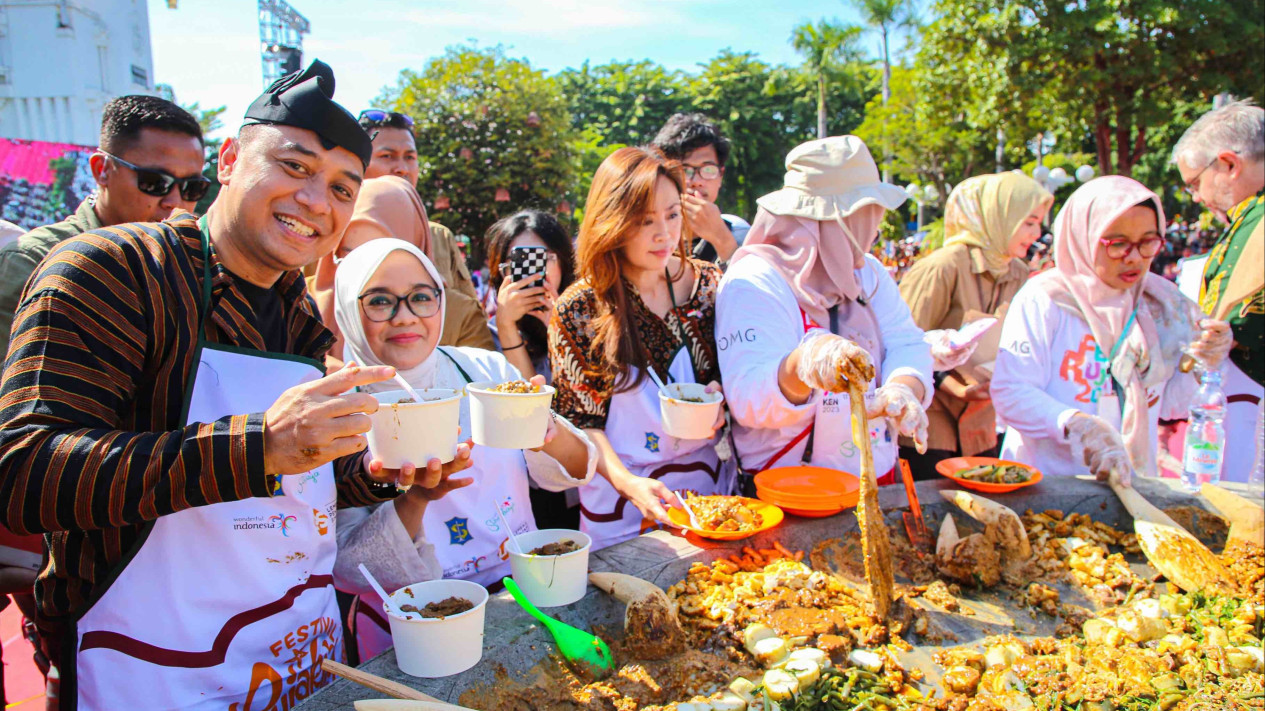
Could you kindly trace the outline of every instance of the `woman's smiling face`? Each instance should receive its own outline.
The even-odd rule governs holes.
[[[416,257],[403,249],[389,253],[363,287],[360,300],[360,316],[367,342],[375,355],[385,364],[404,370],[414,368],[430,356],[439,343],[442,328],[443,312],[442,296],[438,293],[435,281]],[[398,299],[400,300],[393,316],[382,322],[369,317],[371,311],[385,316]]]

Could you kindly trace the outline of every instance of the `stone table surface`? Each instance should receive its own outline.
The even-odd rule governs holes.
[[[590,571],[629,573],[666,588],[681,580],[694,562],[707,563],[739,551],[744,545],[768,549],[775,540],[790,550],[810,551],[822,540],[842,537],[858,528],[852,509],[828,518],[804,518],[788,515],[780,526],[744,541],[720,542],[656,531],[591,554]],[[441,679],[423,679],[407,675],[398,669],[392,649],[360,665],[363,670],[410,686],[453,704],[467,689],[492,685],[501,667],[512,677],[525,675],[555,650],[550,635],[539,623],[519,608],[506,591],[499,592],[487,602],[483,658],[480,663],[466,672]],[[1088,478],[1052,477],[1009,494],[987,495],[1017,511],[1053,509],[1082,513],[1126,531],[1132,520],[1110,489]],[[962,645],[996,633],[1051,634],[1056,620],[1022,613],[1009,614],[1014,607],[1001,595],[985,593],[962,596],[961,602],[976,611],[975,618],[932,612],[940,629],[950,629]],[[599,626],[609,630],[622,629],[624,606],[590,585],[585,597],[572,605],[545,610],[557,618],[584,630]],[[345,711],[352,708],[352,701],[385,696],[340,678],[297,705],[300,711]],[[1136,489],[1161,509],[1177,506],[1196,506],[1213,511],[1208,503],[1183,491],[1173,480],[1135,480]],[[953,510],[960,526],[969,519],[941,498],[939,491],[958,487],[946,478],[917,483],[917,492],[933,535],[946,512]],[[904,487],[897,485],[880,488],[880,504],[890,523],[899,524],[899,508],[908,506]],[[1240,485],[1226,486],[1258,501],[1262,494]],[[1063,586],[1064,599],[1073,603],[1078,592]]]

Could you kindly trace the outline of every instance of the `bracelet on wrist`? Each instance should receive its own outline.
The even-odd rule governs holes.
[[[523,347],[527,346],[526,345],[525,341],[519,341],[521,342],[513,346],[506,347],[502,346],[501,350],[503,353]]]

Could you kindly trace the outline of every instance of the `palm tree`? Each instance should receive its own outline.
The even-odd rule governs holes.
[[[818,138],[825,138],[828,134],[826,118],[826,70],[846,61],[854,59],[859,55],[856,43],[862,31],[859,27],[841,24],[836,21],[821,20],[815,25],[810,22],[794,27],[791,39],[792,47],[804,56],[807,69],[816,77],[818,88]]]
[[[863,16],[868,25],[880,32],[883,70],[882,79],[882,100],[884,107],[888,104],[891,94],[890,84],[891,76],[891,67],[889,49],[889,35],[898,28],[915,24],[913,0],[848,0]],[[882,159],[884,182],[890,178],[886,150]]]

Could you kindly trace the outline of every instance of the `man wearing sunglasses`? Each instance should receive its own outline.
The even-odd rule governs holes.
[[[691,230],[697,241],[693,247],[693,256],[725,266],[739,245],[731,221],[723,215],[716,203],[722,185],[725,167],[730,151],[730,143],[703,114],[695,113],[689,114],[677,113],[668,120],[651,143],[669,159],[680,162],[685,173],[686,191],[681,197],[681,202]]]
[[[203,136],[196,118],[175,104],[154,96],[128,95],[111,100],[104,108],[98,151],[90,157],[90,167],[98,190],[81,204],[75,213],[58,223],[37,228],[0,250],[0,354],[7,353],[12,322],[23,286],[42,259],[60,242],[92,229],[132,222],[152,222],[164,220],[175,210],[192,211],[211,183],[202,175],[204,163]]]

